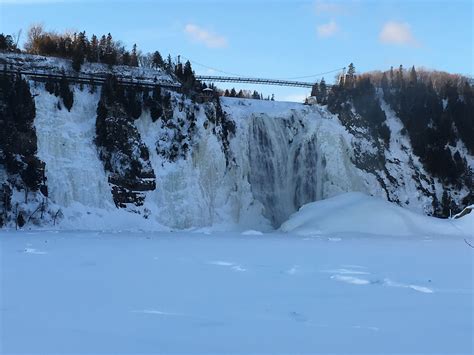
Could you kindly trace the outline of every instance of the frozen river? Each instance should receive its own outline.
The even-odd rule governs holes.
[[[184,233],[16,232],[0,231],[0,349],[5,353],[151,353],[155,352],[218,353],[230,352],[249,353],[279,352],[288,353],[473,353],[473,265],[474,251],[465,244],[462,238],[440,237],[398,238],[357,235],[350,237],[304,237],[285,234]]]

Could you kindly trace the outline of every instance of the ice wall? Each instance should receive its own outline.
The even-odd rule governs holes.
[[[206,116],[201,108],[197,115],[197,122],[198,132],[196,141],[188,153],[187,159],[181,159],[175,162],[169,162],[157,154],[156,145],[163,133],[160,121],[153,122],[146,112],[135,122],[143,141],[149,149],[151,162],[156,176],[156,190],[147,193],[145,208],[149,209],[159,222],[170,227],[180,229],[212,226],[218,229],[246,229],[251,228],[270,229],[270,222],[262,216],[263,205],[253,197],[246,173],[239,164],[226,165],[226,159],[221,144],[216,136],[212,131],[212,127],[205,128],[204,123]],[[185,115],[176,108],[173,116]],[[248,147],[243,147],[243,154]]]
[[[49,196],[53,202],[65,208],[77,203],[86,206],[100,208],[109,208],[114,205],[102,162],[99,159],[94,141],[97,103],[99,99],[99,93],[90,94],[86,88],[82,91],[74,87],[74,104],[70,112],[62,106],[61,99],[46,92],[41,84],[37,87],[31,86],[35,95],[36,115],[35,124],[38,140],[38,157],[46,163],[46,173]]]

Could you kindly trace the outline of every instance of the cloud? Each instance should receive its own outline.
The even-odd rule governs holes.
[[[379,35],[379,39],[382,43],[389,44],[403,45],[414,46],[416,47],[420,45],[418,41],[414,36],[411,31],[411,26],[407,23],[398,22],[394,21],[390,21],[385,23]]]
[[[340,3],[337,3],[333,1],[327,1],[317,0],[315,3],[314,7],[315,7],[316,14],[321,15],[326,14],[335,15],[342,14],[346,12],[346,10],[345,6]]]
[[[332,36],[336,34],[339,30],[339,28],[336,22],[332,20],[328,23],[320,25],[317,28],[317,33],[319,37],[323,38],[327,38]]]
[[[184,30],[187,35],[194,41],[202,43],[206,46],[210,48],[218,48],[227,47],[228,43],[226,38],[220,35],[211,32],[201,27],[194,24],[187,24]]]

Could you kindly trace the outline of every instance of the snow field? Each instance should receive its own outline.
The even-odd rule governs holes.
[[[0,235],[1,278],[0,309],[0,352],[9,353],[225,353],[229,352],[248,353],[451,353],[472,354],[473,314],[472,250],[460,238],[440,237],[429,240],[418,238],[369,237],[359,234],[357,238],[311,238],[288,234],[245,235],[236,233],[162,233],[44,232],[5,232]]]

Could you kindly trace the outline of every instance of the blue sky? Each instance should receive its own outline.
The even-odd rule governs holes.
[[[173,0],[154,1],[144,0],[0,0],[0,32],[12,34],[23,28],[23,40],[30,23],[43,23],[47,30],[85,30],[89,35],[111,32],[115,39],[120,39],[129,49],[135,42],[142,51],[159,50],[164,56],[169,53],[191,59],[198,74],[220,74],[197,63],[226,72],[244,75],[274,78],[293,78],[328,72],[354,63],[358,71],[382,70],[402,64],[407,67],[413,65],[469,75],[473,74],[473,4],[472,0],[430,1],[423,0],[373,1],[352,0],[340,1],[310,0],[306,1],[274,0]],[[299,99],[308,93],[306,89],[252,86],[266,95],[275,94],[278,99]],[[334,77],[333,73],[325,75],[326,80],[332,81]],[[321,77],[300,79],[311,82]]]

